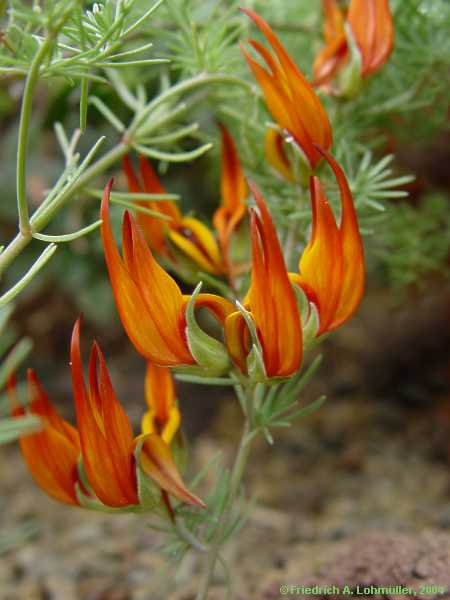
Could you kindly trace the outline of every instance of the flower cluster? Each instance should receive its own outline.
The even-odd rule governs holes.
[[[258,27],[271,49],[254,39],[249,42],[264,66],[242,45],[243,54],[262,91],[266,105],[275,122],[267,131],[265,143],[266,160],[286,179],[309,190],[312,214],[312,228],[309,241],[298,257],[298,272],[289,272],[274,222],[259,187],[245,178],[236,146],[228,130],[221,124],[222,160],[221,203],[212,217],[214,230],[192,216],[184,216],[175,203],[167,200],[135,201],[151,211],[123,214],[122,246],[119,252],[109,217],[112,179],[105,188],[101,205],[101,233],[106,263],[118,313],[130,341],[147,362],[145,389],[148,409],[142,420],[142,433],[133,438],[131,426],[113,390],[103,354],[95,341],[91,349],[86,388],[80,353],[80,322],[75,323],[71,345],[71,370],[77,417],[77,430],[58,415],[33,371],[28,374],[30,411],[44,419],[45,429],[20,440],[24,457],[38,484],[59,501],[93,508],[141,511],[164,505],[172,515],[169,495],[189,504],[204,506],[183,484],[177,465],[180,419],[170,367],[203,377],[219,377],[233,371],[240,381],[269,383],[273,380],[288,378],[299,372],[308,344],[345,323],[356,311],[363,295],[365,275],[363,248],[351,191],[343,170],[330,153],[333,141],[331,124],[314,86],[331,91],[331,81],[357,57],[360,79],[369,76],[386,61],[392,47],[392,28],[387,0],[352,0],[345,17],[336,0],[324,0],[326,45],[314,63],[314,82],[309,83],[265,20],[250,9],[241,9]],[[135,173],[129,156],[122,162],[130,193],[166,193],[149,161],[139,156],[139,176]],[[184,295],[169,269],[190,283],[198,281],[200,272],[222,279],[230,294],[201,293],[199,283],[192,294]],[[327,165],[332,170],[340,193],[340,221],[336,220],[317,171]],[[212,335],[199,325],[197,311],[203,307],[216,320],[218,333]],[[15,399],[13,379],[9,386],[16,416],[24,412]],[[287,141],[296,153],[288,157],[285,148]]]
[[[80,322],[78,319],[73,330],[70,353],[73,394],[77,416],[77,429],[63,419],[54,408],[37,376],[32,370],[28,370],[29,411],[43,420],[43,431],[20,438],[21,449],[28,466],[36,481],[49,495],[62,502],[99,510],[112,509],[131,511],[143,511],[153,509],[161,500],[171,512],[169,494],[186,503],[203,507],[202,501],[190,492],[183,482],[169,447],[179,427],[179,415],[174,398],[170,372],[150,367],[147,374],[146,397],[149,409],[142,421],[142,433],[134,438],[130,423],[114,391],[103,354],[96,342],[92,344],[88,367],[88,387],[85,383],[80,348]],[[13,415],[24,415],[24,408],[16,401],[15,380],[11,378],[8,387],[13,406]],[[153,390],[158,385],[158,394]]]
[[[237,271],[232,259],[233,236],[244,218],[247,187],[234,143],[228,131],[222,125],[222,204],[216,211],[213,221],[218,234],[218,243],[211,231],[197,219],[183,217],[173,202],[155,202],[150,206],[156,211],[172,217],[170,222],[147,215],[137,216],[141,229],[128,212],[124,215],[121,258],[112,233],[108,212],[110,185],[106,188],[101,208],[103,244],[113,290],[121,320],[136,349],[148,360],[163,366],[196,366],[199,372],[220,374],[234,367],[257,382],[292,376],[300,369],[307,340],[335,329],[349,319],[358,307],[364,288],[364,266],[363,249],[351,192],[342,169],[328,151],[332,143],[331,125],[320,99],[266,22],[253,11],[243,10],[257,25],[273,49],[273,55],[259,42],[251,39],[250,44],[264,60],[269,70],[265,70],[243,47],[243,53],[263,91],[268,108],[279,128],[269,130],[266,146],[270,161],[290,178],[294,178],[293,171],[283,147],[283,136],[289,134],[308,169],[312,212],[312,237],[299,259],[299,273],[288,273],[276,229],[261,193],[253,183],[249,184],[257,208],[250,208],[251,282],[247,293],[233,305],[229,300],[213,294],[198,294],[183,296],[176,282],[156,261],[155,254],[167,259],[172,269],[181,274],[180,262],[190,260],[197,264],[197,269],[234,278]],[[324,159],[335,174],[341,197],[341,220],[337,224],[321,182],[312,172]],[[138,183],[128,158],[124,165],[130,191],[162,192],[163,188],[147,161],[140,157],[142,185]],[[186,322],[188,313],[194,325],[194,308],[207,307],[223,328],[224,345]],[[204,357],[210,358],[209,345],[215,343],[216,353],[212,361],[205,362]]]

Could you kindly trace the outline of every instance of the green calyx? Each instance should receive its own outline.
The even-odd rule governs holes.
[[[346,33],[349,51],[349,59],[347,65],[338,73],[338,84],[341,97],[348,99],[352,99],[356,97],[360,94],[363,84],[363,80],[361,75],[362,67],[361,53],[356,43],[350,28],[347,24],[346,29]]]
[[[186,307],[186,333],[189,349],[197,364],[196,366],[186,367],[178,370],[180,372],[209,377],[215,377],[220,376],[229,370],[230,365],[230,361],[228,353],[224,345],[219,341],[204,332],[199,326],[195,317],[195,309],[196,301],[201,289],[202,283],[200,282],[194,291]]]

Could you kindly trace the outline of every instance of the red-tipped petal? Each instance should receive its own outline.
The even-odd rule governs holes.
[[[311,177],[310,182],[310,187],[312,210],[312,229],[311,238],[302,255],[299,264],[299,269],[302,282],[312,289],[317,299],[320,325],[318,335],[328,330],[334,321],[341,294],[343,275],[343,261],[341,236],[332,211],[320,182],[316,177]]]
[[[326,148],[331,147],[332,137],[331,127],[326,113],[318,97],[311,86],[296,65],[270,27],[262,18],[253,11],[246,9],[240,9],[254,21],[276,53],[280,67],[275,69],[273,59],[268,59],[267,51],[262,51],[259,44],[252,43],[253,47],[261,54],[268,64],[272,71],[272,77],[251,59],[248,54],[244,54],[260,84],[265,94],[269,109],[282,128],[286,128],[296,140],[307,156],[313,168],[321,157],[311,144],[316,143]]]
[[[80,350],[80,320],[74,326],[71,343],[71,365],[74,397],[76,406],[78,428],[80,436],[84,468],[90,485],[100,500],[108,506],[119,507],[137,504],[138,500],[133,465],[133,439],[130,424],[112,389],[103,359],[99,354],[98,346],[93,346],[89,363],[89,375],[90,383],[88,392],[85,385]],[[99,386],[97,371],[97,359],[101,366]]]
[[[365,283],[365,272],[364,251],[351,191],[344,173],[339,165],[330,153],[318,147],[318,151],[321,153],[332,169],[339,185],[342,211],[340,227],[343,261],[343,278],[341,294],[332,328],[335,329],[346,321],[354,314],[360,303],[363,295]]]
[[[129,272],[140,292],[140,297],[145,305],[147,325],[147,337],[151,339],[147,351],[144,355],[150,361],[163,366],[169,366],[183,364],[193,364],[194,360],[188,348],[184,335],[183,297],[176,282],[156,261],[146,243],[142,234],[129,213],[125,213],[123,227],[123,241],[124,249],[131,246],[131,251],[127,250],[126,259]],[[139,326],[143,326],[142,320]]]
[[[127,179],[128,186],[129,192],[134,193],[138,193],[142,192],[142,190],[138,180],[136,176],[129,156],[128,155],[123,158],[122,167]]]
[[[266,372],[269,377],[286,376],[295,372],[300,366],[302,358],[302,333],[296,297],[289,279],[275,228],[263,198],[254,184],[250,184],[251,190],[255,198],[261,217],[258,217],[253,211],[251,220],[252,234],[252,280],[249,296],[250,309],[256,324],[263,351]]]
[[[105,189],[101,207],[101,216],[102,220],[101,231],[106,261],[117,308],[123,325],[130,339],[141,354],[148,359],[163,365],[191,364],[193,359],[180,338],[179,328],[173,331],[173,301],[166,305],[165,299],[171,301],[172,295],[182,294],[174,288],[175,282],[157,265],[142,235],[126,214],[124,220],[124,235],[123,244],[126,263],[121,259],[112,230],[109,215],[109,198],[112,182],[111,180]],[[153,303],[150,289],[156,291],[157,302]],[[136,264],[134,254],[138,255],[137,261],[145,260],[149,264]],[[167,335],[167,321],[171,322],[169,338]],[[146,278],[145,274],[150,274],[156,272],[156,277]],[[156,314],[154,306],[160,306],[160,311]]]
[[[77,480],[77,463],[80,452],[80,447],[77,431],[68,423],[62,419],[51,404],[45,391],[34,372],[30,370],[28,374],[28,384],[30,403],[30,412],[40,417],[43,422],[43,431],[22,436],[19,441],[24,459],[36,483],[48,494],[61,502],[74,505],[78,504],[75,491],[75,487]],[[8,386],[8,394],[14,394],[14,383],[11,379]],[[24,415],[23,408],[13,408],[13,415]]]
[[[388,0],[352,0],[349,7],[348,16],[348,21],[357,45],[361,53],[362,65],[362,76],[366,77],[373,73],[386,63],[393,49],[393,23]]]

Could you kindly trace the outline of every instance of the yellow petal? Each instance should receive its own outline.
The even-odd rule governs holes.
[[[193,218],[183,218],[178,229],[171,229],[169,233],[170,240],[185,254],[198,265],[200,269],[213,274],[221,274],[222,270],[222,264],[221,257],[217,242],[212,233],[206,226],[198,220]]]
[[[294,178],[289,160],[288,159],[283,146],[283,137],[280,132],[270,128],[267,131],[265,139],[265,156],[267,161],[286,179],[291,182],[293,182]]]

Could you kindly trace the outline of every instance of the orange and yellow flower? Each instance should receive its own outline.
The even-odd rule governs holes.
[[[196,362],[189,346],[187,337],[185,311],[191,296],[184,296],[176,282],[156,261],[140,229],[128,211],[124,215],[122,234],[122,257],[119,252],[112,231],[109,215],[109,198],[112,184],[111,180],[104,191],[101,209],[102,226],[101,231],[106,261],[118,312],[128,336],[140,354],[152,363],[162,366],[194,365]],[[212,294],[199,294],[196,299],[196,306],[206,307],[221,324],[235,308],[229,301]]]
[[[310,240],[299,261],[299,275],[291,274],[291,280],[301,286],[311,302],[316,305],[319,316],[319,324],[318,335],[334,330],[345,322],[353,315],[360,303],[364,289],[365,275],[364,252],[351,192],[343,171],[333,157],[328,153],[318,148],[332,169],[339,185],[341,204],[341,220],[338,226],[319,179],[311,176],[310,183],[312,210],[312,231]]]
[[[170,201],[151,201],[141,200],[136,203],[162,214],[167,220],[138,211],[136,217],[152,250],[158,254],[166,257],[176,264],[177,259],[172,250],[171,245],[195,263],[202,270],[212,274],[222,274],[224,269],[223,262],[216,239],[207,226],[197,219],[190,217],[184,217],[174,202]],[[144,156],[140,156],[139,161],[142,186],[138,180],[133,170],[129,156],[124,159],[123,166],[128,182],[128,188],[131,193],[137,193],[162,194],[166,193],[151,165]]]
[[[174,382],[169,368],[165,367],[160,367],[148,362],[145,383],[145,393],[148,410],[144,415],[142,420],[141,429],[144,434],[153,433],[160,435],[163,440],[169,445],[178,431],[180,426],[181,418],[180,412],[177,405]]]
[[[146,475],[156,482],[165,498],[170,494],[189,504],[204,506],[202,502],[187,489],[180,476],[167,444],[157,432],[145,432],[134,439],[129,420],[114,392],[103,354],[97,344],[93,342],[88,365],[88,388],[85,384],[80,351],[80,323],[78,319],[73,330],[70,353],[73,389],[77,418],[77,430],[59,416],[34,372],[29,370],[28,377],[31,413],[39,416],[44,422],[43,430],[21,438],[20,443],[25,460],[38,485],[53,497],[64,503],[85,505],[85,501],[116,508],[136,507],[140,505],[137,477],[137,460],[135,453],[137,442],[143,440],[139,461]],[[25,414],[14,399],[13,415]],[[9,392],[14,397],[14,384],[10,383]],[[82,465],[83,476],[80,470],[80,460]]]
[[[359,58],[359,76],[363,79],[371,75],[382,67],[387,61],[393,49],[393,23],[388,0],[351,0],[346,18],[339,7],[337,0],[323,0],[325,19],[325,46],[316,57],[313,67],[313,85],[323,87],[327,92],[331,90],[331,83],[337,73],[348,64],[351,45],[351,41],[355,43]],[[348,27],[346,32],[345,21]]]
[[[250,40],[250,44],[266,63],[267,70],[254,60],[246,50],[242,48],[243,53],[264,94],[268,109],[283,133],[287,132],[294,140],[302,151],[313,170],[322,157],[315,147],[315,143],[326,149],[330,149],[332,142],[332,133],[329,119],[323,106],[314,90],[298,68],[271,28],[259,15],[248,9],[240,9],[253,20],[263,34],[275,53],[271,54],[262,44],[255,40]]]
[[[251,189],[256,201],[259,212],[251,210],[252,256],[252,276],[250,288],[244,303],[244,307],[255,326],[257,340],[250,340],[248,325],[242,312],[236,311],[227,318],[225,325],[225,335],[229,351],[233,359],[245,374],[248,368],[248,358],[251,351],[251,345],[256,343],[260,347],[266,378],[286,377],[296,372],[300,367],[302,359],[302,331],[296,295],[289,278],[275,228],[264,200],[256,186],[252,184]]]

